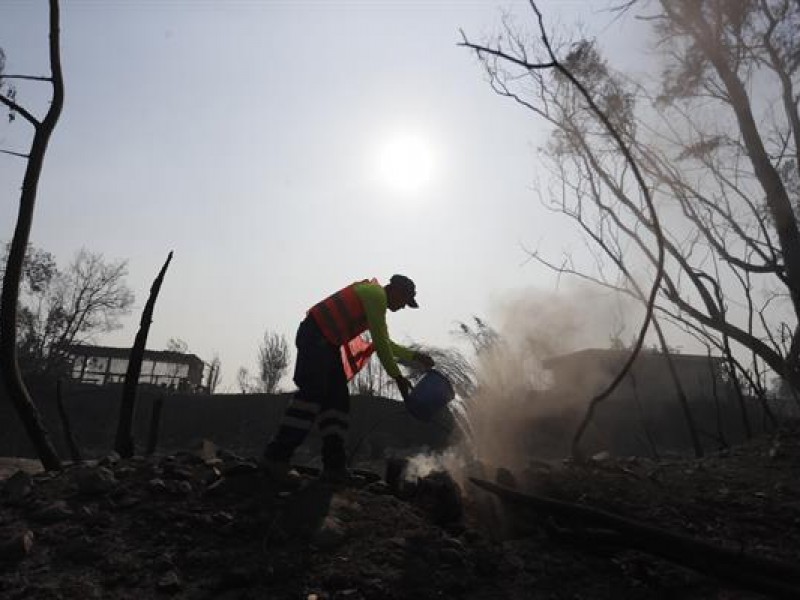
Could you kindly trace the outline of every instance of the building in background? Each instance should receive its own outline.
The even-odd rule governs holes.
[[[205,363],[197,355],[170,351],[161,351],[145,350],[138,384],[148,384],[184,392],[198,392],[205,391],[204,383]],[[66,349],[71,361],[71,379],[76,382],[103,385],[124,382],[131,349],[88,345],[72,345]]]
[[[585,349],[580,351],[554,357],[544,361],[544,367],[552,372],[552,392],[568,398],[578,398],[585,402],[593,396],[604,390],[619,373],[630,354],[630,350],[600,349]],[[724,358],[716,356],[672,353],[671,357],[679,379],[688,399],[694,401],[729,398],[732,392],[730,387]],[[675,384],[670,374],[664,354],[643,349],[637,356],[625,379],[611,396],[616,398],[636,395],[655,401],[672,401],[675,397]]]

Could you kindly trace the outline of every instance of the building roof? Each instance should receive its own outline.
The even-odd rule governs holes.
[[[74,356],[89,356],[128,359],[130,355],[131,349],[105,346],[99,346],[84,344],[67,345],[66,352]],[[202,365],[203,361],[197,355],[165,350],[144,350],[144,359],[149,360],[165,362],[194,363]]]
[[[621,363],[629,357],[630,353],[629,349],[622,350],[597,348],[590,348],[548,358],[543,361],[543,367],[550,369],[555,368],[561,365],[588,362]],[[723,357],[694,354],[671,353],[671,357],[677,362],[719,362],[724,361]],[[663,353],[644,350],[637,355],[636,362],[640,361],[663,357]]]

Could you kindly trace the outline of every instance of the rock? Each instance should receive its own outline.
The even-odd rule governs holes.
[[[31,519],[44,523],[53,523],[65,520],[70,518],[75,515],[64,500],[56,500],[34,511],[31,515]]]
[[[372,483],[376,482],[381,481],[381,476],[377,473],[373,471],[365,469],[354,468],[351,471],[352,474],[365,480],[366,483]]]
[[[495,478],[495,482],[499,485],[514,489],[518,488],[516,478],[510,470],[504,467],[499,467],[496,471]]]
[[[326,516],[317,532],[313,535],[312,543],[320,548],[326,549],[337,546],[343,542],[346,536],[346,531],[344,526],[340,520],[331,516]]]
[[[186,465],[196,465],[203,464],[204,462],[203,458],[192,452],[183,451],[179,451],[174,455],[173,460],[179,463]]]
[[[223,525],[227,525],[233,522],[234,518],[232,514],[226,511],[217,511],[212,516],[213,521],[219,524]]]
[[[461,491],[459,487],[448,473],[444,471],[436,471],[419,480],[417,491],[413,501],[426,511],[435,525],[442,526],[462,521],[464,509]]]
[[[217,590],[224,590],[242,588],[248,587],[252,583],[255,578],[255,574],[252,570],[242,567],[232,567],[223,572],[217,585]]]
[[[457,550],[458,552],[465,553],[466,551],[466,547],[464,543],[458,539],[446,536],[442,539],[441,544],[443,548],[449,548]]]
[[[121,459],[120,455],[117,452],[113,451],[107,455],[103,457],[99,460],[97,464],[104,467],[110,467],[116,465]]]
[[[772,459],[781,458],[783,454],[781,442],[779,439],[775,439],[767,455]]]
[[[225,449],[219,448],[217,450],[217,457],[225,461],[243,461],[244,459],[238,455]]]
[[[170,479],[179,480],[190,480],[195,477],[194,470],[191,466],[175,463],[171,463],[164,466],[164,475]]]
[[[159,478],[154,478],[149,481],[147,485],[149,490],[154,493],[162,493],[166,492],[167,488],[165,483],[163,479]]]
[[[66,540],[58,549],[58,555],[69,562],[81,565],[95,565],[105,557],[103,550],[98,541],[85,535],[81,535]]]
[[[89,506],[83,505],[85,506],[81,506],[78,513],[81,518],[86,520],[90,520],[94,518],[96,514],[96,508]]]
[[[96,467],[84,466],[72,472],[72,476],[77,487],[80,493],[89,495],[104,494],[112,490],[116,487],[117,481],[112,471],[105,467],[100,466]]]
[[[124,466],[123,467],[119,467],[114,470],[115,476],[120,479],[126,479],[135,474],[137,471],[134,467]]]
[[[220,478],[209,485],[205,490],[205,494],[209,496],[215,496],[220,495],[226,492],[227,484],[227,480],[224,478]]]
[[[22,559],[29,554],[33,545],[34,535],[32,531],[28,530],[17,532],[0,542],[0,559],[11,561],[17,561]],[[0,536],[1,539],[6,536]]]
[[[455,565],[464,565],[466,561],[462,553],[457,550],[453,548],[442,548],[439,552],[439,557],[442,562],[446,564]]]
[[[231,464],[225,466],[222,471],[222,475],[226,477],[231,477],[239,475],[253,474],[258,472],[258,466],[254,463],[246,461],[236,461]]]
[[[154,558],[153,567],[157,572],[161,572],[165,573],[169,571],[175,571],[175,563],[173,554],[170,552],[165,552]]]
[[[166,482],[166,490],[171,494],[177,496],[185,496],[191,493],[193,489],[191,484],[189,481],[183,480],[178,481],[174,480],[170,480]]]
[[[31,476],[22,470],[18,470],[9,478],[5,481],[5,489],[8,499],[8,504],[17,505],[23,503],[24,499],[29,495],[32,489],[32,483]]]
[[[393,537],[388,539],[388,543],[398,549],[404,550],[408,547],[408,542],[406,538],[402,537]]]
[[[171,593],[177,593],[182,587],[182,582],[178,574],[175,570],[169,570],[160,577],[157,583],[157,589],[162,592]]]
[[[122,509],[133,507],[141,502],[141,498],[129,494],[125,494],[114,502],[115,507]]]
[[[392,493],[392,489],[390,487],[386,482],[380,481],[375,482],[371,483],[365,487],[365,491],[378,495],[386,495]]]

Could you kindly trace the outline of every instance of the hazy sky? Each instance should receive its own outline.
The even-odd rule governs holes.
[[[55,254],[63,267],[82,245],[111,259],[127,259],[136,305],[122,330],[97,338],[104,345],[131,345],[151,282],[171,249],[175,254],[157,304],[148,347],[162,350],[171,336],[183,339],[205,361],[218,351],[223,363],[223,387],[233,388],[238,367],[254,368],[258,343],[266,328],[284,334],[293,342],[295,328],[311,304],[353,280],[374,276],[383,281],[397,271],[416,280],[420,309],[389,315],[389,330],[395,341],[454,345],[454,324],[478,314],[491,320],[508,300],[534,289],[547,294],[555,288],[552,274],[526,260],[523,246],[544,248],[556,256],[575,239],[570,224],[543,210],[532,188],[538,175],[535,148],[545,141],[546,129],[533,115],[492,93],[473,55],[458,46],[460,27],[476,42],[497,30],[503,9],[534,26],[528,3],[497,0],[290,1],[66,0],[62,2],[62,54],[67,100],[44,164],[31,242]],[[0,45],[7,54],[7,73],[47,74],[46,0],[1,0]],[[549,24],[580,22],[596,35],[616,66],[641,68],[630,19],[613,23],[603,0],[539,2]],[[11,240],[24,161],[0,154],[0,240]],[[21,118],[11,125],[0,123],[0,148],[27,152],[31,130]],[[19,103],[42,110],[49,95],[48,84],[18,84]]]

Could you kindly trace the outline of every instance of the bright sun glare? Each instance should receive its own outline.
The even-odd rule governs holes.
[[[409,134],[397,136],[389,140],[383,147],[378,156],[378,174],[381,181],[393,190],[406,193],[414,192],[420,189],[430,181],[433,172],[434,160],[433,154],[430,144],[422,137]]]

